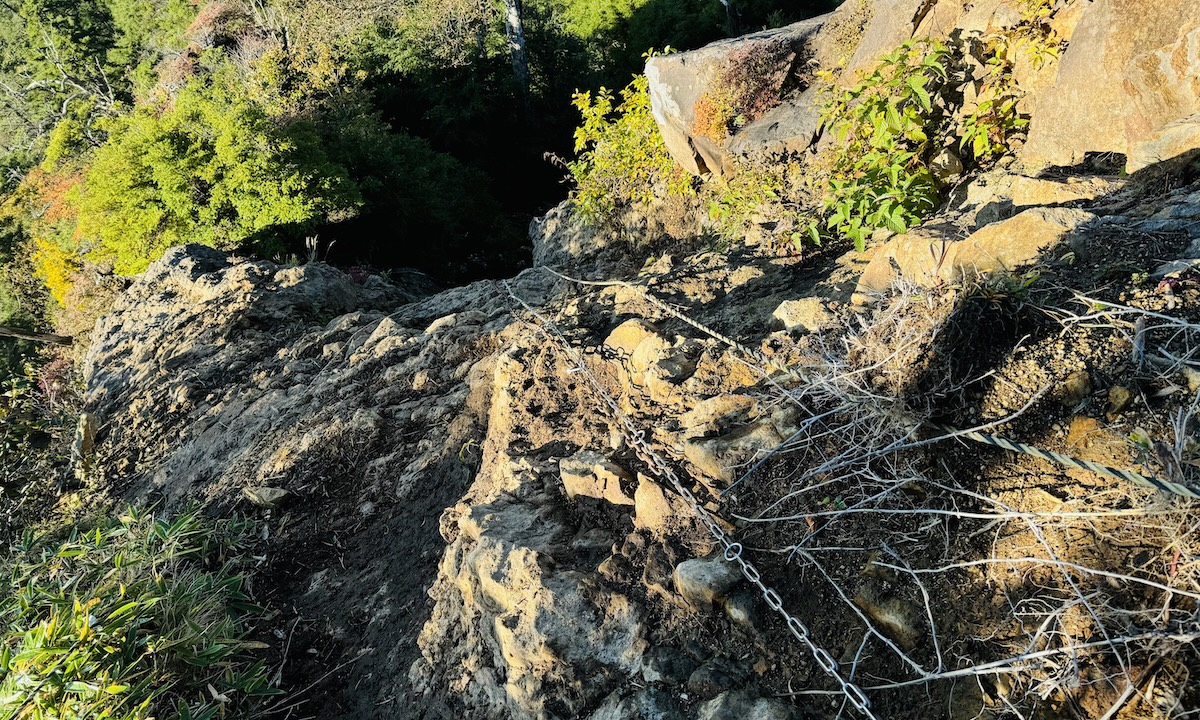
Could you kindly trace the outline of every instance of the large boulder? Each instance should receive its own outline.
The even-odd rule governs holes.
[[[1128,153],[1127,170],[1133,172],[1162,163],[1186,164],[1195,160],[1200,156],[1200,112],[1169,123],[1146,139],[1134,144]]]
[[[823,24],[824,16],[786,26],[715,43],[693,51],[651,58],[646,65],[653,114],[669,151],[682,168],[695,175],[713,173],[726,177],[733,172],[727,125],[720,121],[723,114],[732,117],[740,115],[750,124],[781,99],[798,63],[809,55],[808,44]],[[811,123],[798,123],[796,133],[812,135]],[[777,143],[789,141],[772,132],[763,142]]]
[[[851,83],[865,70],[874,67],[879,59],[913,37],[917,28],[930,10],[931,4],[926,0],[876,0],[869,8],[869,17],[862,26],[861,35],[856,44],[853,35],[844,30],[838,33],[826,32],[817,41],[818,57],[831,65],[845,65],[842,75],[843,82]],[[865,4],[852,1],[844,4],[837,12],[845,16],[855,16],[861,12],[857,6]],[[849,56],[839,55],[849,51]]]
[[[821,123],[819,87],[813,86],[794,97],[788,99],[742,129],[731,138],[727,145],[730,152],[736,156],[753,157],[764,154],[775,155],[800,152],[809,147],[817,136]]]
[[[898,280],[922,287],[935,287],[944,283],[957,284],[985,274],[1008,271],[1033,264],[1045,253],[1085,223],[1095,220],[1096,216],[1087,211],[1067,208],[1038,208],[1029,209],[1009,219],[987,225],[963,240],[953,240],[938,228],[920,228],[890,241],[872,252],[871,260],[860,278],[856,291],[856,300],[863,303],[871,295],[886,291]]]
[[[1168,124],[1200,112],[1200,21],[1195,0],[1097,0],[1085,4],[1070,44],[1063,55],[1055,86],[1039,100],[1022,157],[1027,167],[1068,166],[1081,162],[1089,151],[1128,154],[1139,143],[1150,139]]]

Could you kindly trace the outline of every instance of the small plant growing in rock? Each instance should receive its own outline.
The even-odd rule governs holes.
[[[982,76],[978,81],[978,90],[974,107],[963,115],[959,148],[970,152],[979,164],[989,162],[1009,152],[1016,137],[1023,134],[1029,123],[1028,116],[1020,114],[1018,104],[1023,94],[1013,76],[1014,53],[1016,46],[1012,38],[1001,35],[992,35],[979,40],[980,54],[984,59]]]
[[[761,117],[781,100],[781,91],[791,67],[792,51],[785,42],[765,49],[755,44],[732,52],[709,90],[702,94],[694,107],[694,132],[719,142]]]
[[[1014,45],[1023,49],[1038,68],[1058,58],[1063,42],[1052,26],[1050,22],[1056,12],[1064,3],[1059,0],[1021,0],[1018,4],[1021,22],[1009,33]]]

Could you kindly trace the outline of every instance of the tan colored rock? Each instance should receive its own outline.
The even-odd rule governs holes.
[[[659,537],[690,523],[692,510],[688,507],[685,501],[674,493],[665,491],[660,485],[651,479],[639,474],[637,488],[634,494],[635,515],[633,520],[635,528],[644,529]]]
[[[290,495],[288,491],[280,488],[261,486],[256,487],[248,487],[243,489],[243,494],[245,498],[258,507],[268,509],[274,509],[281,505]]]
[[[1167,124],[1142,141],[1136,143],[1130,148],[1126,167],[1130,173],[1164,162],[1187,163],[1200,158],[1200,112]]]
[[[921,635],[921,621],[918,608],[911,603],[899,597],[889,594],[875,583],[863,588],[854,599],[854,603],[870,617],[881,632],[905,649],[913,649]]]
[[[930,163],[930,168],[936,178],[943,183],[948,182],[959,176],[963,173],[964,167],[961,159],[956,153],[949,149],[944,149],[934,157]]]
[[[1013,14],[1014,8],[1004,0],[980,0],[972,3],[956,22],[956,27],[969,34],[977,33],[981,34],[1003,30],[1015,25]],[[928,23],[920,28],[919,34],[930,34],[926,31],[931,29]],[[939,17],[939,13],[932,13],[929,23],[936,22]],[[939,6],[948,4],[948,0],[940,0]],[[1019,23],[1019,13],[1015,19]],[[960,9],[963,3],[959,3]]]
[[[671,353],[672,343],[655,333],[646,337],[638,344],[631,354],[629,360],[629,365],[635,377],[644,376],[649,370],[660,362],[666,360]]]
[[[785,330],[791,332],[799,330],[811,333],[815,333],[833,326],[836,321],[834,314],[828,310],[820,298],[812,297],[785,301],[779,305],[773,314],[773,318],[781,324]]]
[[[639,319],[632,319],[622,323],[610,333],[604,342],[605,347],[616,352],[623,357],[631,357],[639,345],[645,340],[658,336],[658,330],[649,323]]]
[[[629,482],[633,479],[628,472],[601,454],[589,451],[582,451],[569,458],[565,458],[560,461],[560,474],[567,496],[572,499],[582,496],[605,500],[616,505],[634,505],[634,500],[622,489],[622,481]]]
[[[859,280],[855,293],[861,298],[888,290],[899,278],[922,287],[933,287],[945,283],[960,283],[980,275],[1000,271],[1010,271],[1034,263],[1050,248],[1059,243],[1070,233],[1095,217],[1091,212],[1064,208],[1033,208],[1006,220],[983,227],[964,240],[955,241],[931,231],[918,230],[890,241],[875,252]],[[899,268],[899,276],[893,268]]]
[[[1073,165],[1082,161],[1086,152],[1111,152],[1129,154],[1135,145],[1148,139],[1169,123],[1200,112],[1200,17],[1196,13],[1195,0],[1096,0],[1083,6],[1072,40],[1061,59],[1054,87],[1040,97],[1030,128],[1029,138],[1020,155],[1027,167],[1040,168],[1049,165]]]
[[[757,414],[757,401],[749,395],[726,394],[708,398],[699,402],[690,410],[682,415],[680,420],[685,436],[699,436],[716,432],[722,427],[743,422],[750,417]]]
[[[71,452],[75,477],[82,482],[86,482],[91,474],[93,467],[93,457],[98,429],[97,417],[93,414],[88,412],[82,412],[79,417]]]
[[[1056,389],[1055,396],[1060,403],[1067,407],[1073,407],[1079,404],[1092,393],[1091,375],[1083,369],[1072,373],[1068,376],[1060,387]]]
[[[871,5],[871,16],[863,30],[861,38],[846,64],[841,80],[843,84],[852,84],[860,74],[875,66],[879,59],[913,37],[917,27],[924,18],[930,6],[926,0],[876,0]],[[825,40],[819,36],[816,43],[820,46]]]
[[[738,428],[726,434],[715,437],[693,439],[686,442],[683,447],[685,456],[696,468],[715,482],[705,482],[714,493],[724,489],[742,472],[748,469],[751,464],[776,447],[783,441],[783,437],[769,420],[761,420]]]
[[[1061,208],[1035,208],[1023,212],[1008,220],[984,227],[956,245],[951,274],[942,276],[959,282],[967,276],[1003,270],[1011,270],[1028,265],[1035,261],[1048,249],[1062,241],[1068,234],[1086,223],[1095,219],[1095,215],[1087,211]]]
[[[1123,386],[1111,386],[1108,392],[1108,399],[1107,412],[1110,417],[1120,413],[1126,409],[1131,403],[1135,397],[1131,390]]]
[[[964,21],[978,22],[978,18],[986,18],[983,29],[989,27],[997,6],[1002,6],[998,0],[990,0],[986,2],[973,4],[983,6],[974,17],[968,17],[967,3],[957,0],[934,0],[925,4],[929,7],[919,9],[919,23],[913,35],[917,37],[928,37],[936,39],[944,39],[955,29],[961,27]]]
[[[1048,206],[1095,200],[1118,190],[1124,185],[1123,181],[1092,177],[1081,178],[1073,177],[1062,180],[1058,180],[1013,176],[1010,189],[1012,205],[1019,208],[1031,206]]]

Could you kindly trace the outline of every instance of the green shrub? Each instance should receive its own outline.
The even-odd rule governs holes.
[[[972,155],[977,163],[984,164],[1003,156],[1011,150],[1013,139],[1024,132],[1029,123],[1029,118],[1020,114],[1018,106],[1022,93],[1013,76],[1014,55],[1020,47],[1033,47],[1024,41],[1005,35],[990,35],[979,39],[980,54],[984,59],[983,76],[979,81],[975,106],[963,115],[959,147]]]
[[[941,42],[913,39],[882,59],[878,66],[853,87],[831,95],[823,109],[823,120],[841,147],[833,162],[824,207],[826,229],[851,238],[860,251],[874,229],[885,227],[900,234],[934,210],[939,202],[939,184],[928,164],[938,148],[937,138],[946,114],[933,101],[946,82],[950,50]]]
[[[118,274],[137,274],[170,247],[193,241],[226,250],[250,246],[271,253],[285,239],[302,236],[317,224],[338,215],[353,215],[362,198],[342,167],[330,161],[312,124],[303,120],[282,124],[244,96],[233,81],[219,77],[192,79],[167,107],[142,107],[110,124],[109,141],[94,153],[79,206],[77,237],[90,246],[90,260],[111,261]]]
[[[577,159],[568,166],[576,185],[573,200],[577,209],[587,221],[603,224],[612,221],[621,209],[667,195],[680,196],[693,193],[692,179],[672,159],[661,137],[651,111],[647,78],[639,74],[621,93],[621,103],[616,105],[614,94],[603,87],[594,95],[589,92],[576,93],[573,100],[583,119],[574,134]]]
[[[238,543],[244,526],[235,522],[208,524],[192,513],[168,521],[131,509],[119,518],[86,530],[75,530],[65,539],[33,539],[28,533],[5,560],[0,586],[0,715],[35,720],[131,720],[241,717],[256,699],[270,694],[263,661],[254,662],[251,651],[263,646],[247,640],[248,623],[264,612],[247,600],[243,577],[235,571]]]

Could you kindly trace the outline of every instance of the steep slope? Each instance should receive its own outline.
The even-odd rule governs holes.
[[[1114,157],[1033,175],[1044,156],[1031,153],[959,182],[942,212],[907,234],[879,233],[864,254],[829,248],[779,258],[754,247],[704,251],[701,241],[661,258],[581,226],[565,204],[534,225],[535,267],[506,282],[483,282],[430,295],[373,277],[360,284],[324,264],[288,268],[234,259],[194,246],[173,250],[138,279],[97,327],[88,357],[87,408],[100,427],[88,486],[116,498],[251,514],[260,521],[259,595],[279,612],[266,636],[283,686],[295,693],[273,711],[317,718],[775,718],[1176,717],[1200,704],[1193,676],[1200,671],[1200,542],[1194,517],[1200,380],[1200,186],[1187,118],[1162,116],[1164,127],[1120,134],[1122,150],[1159,142],[1133,174],[1113,173]],[[897,0],[847,4],[787,57],[847,58],[849,74],[917,32],[945,37],[969,26],[1004,27],[1015,5]],[[1064,38],[1124,2],[1054,5]],[[1050,67],[1033,69],[1037,108],[1053,107],[1056,86],[1082,82]],[[1067,45],[1062,67],[1077,70],[1092,40]],[[800,122],[793,152],[813,141],[813,125]],[[703,163],[724,166],[726,149],[709,144]],[[686,53],[658,63],[691,71]],[[1091,151],[1059,147],[1072,163]],[[1121,72],[1155,69],[1132,61]]]

